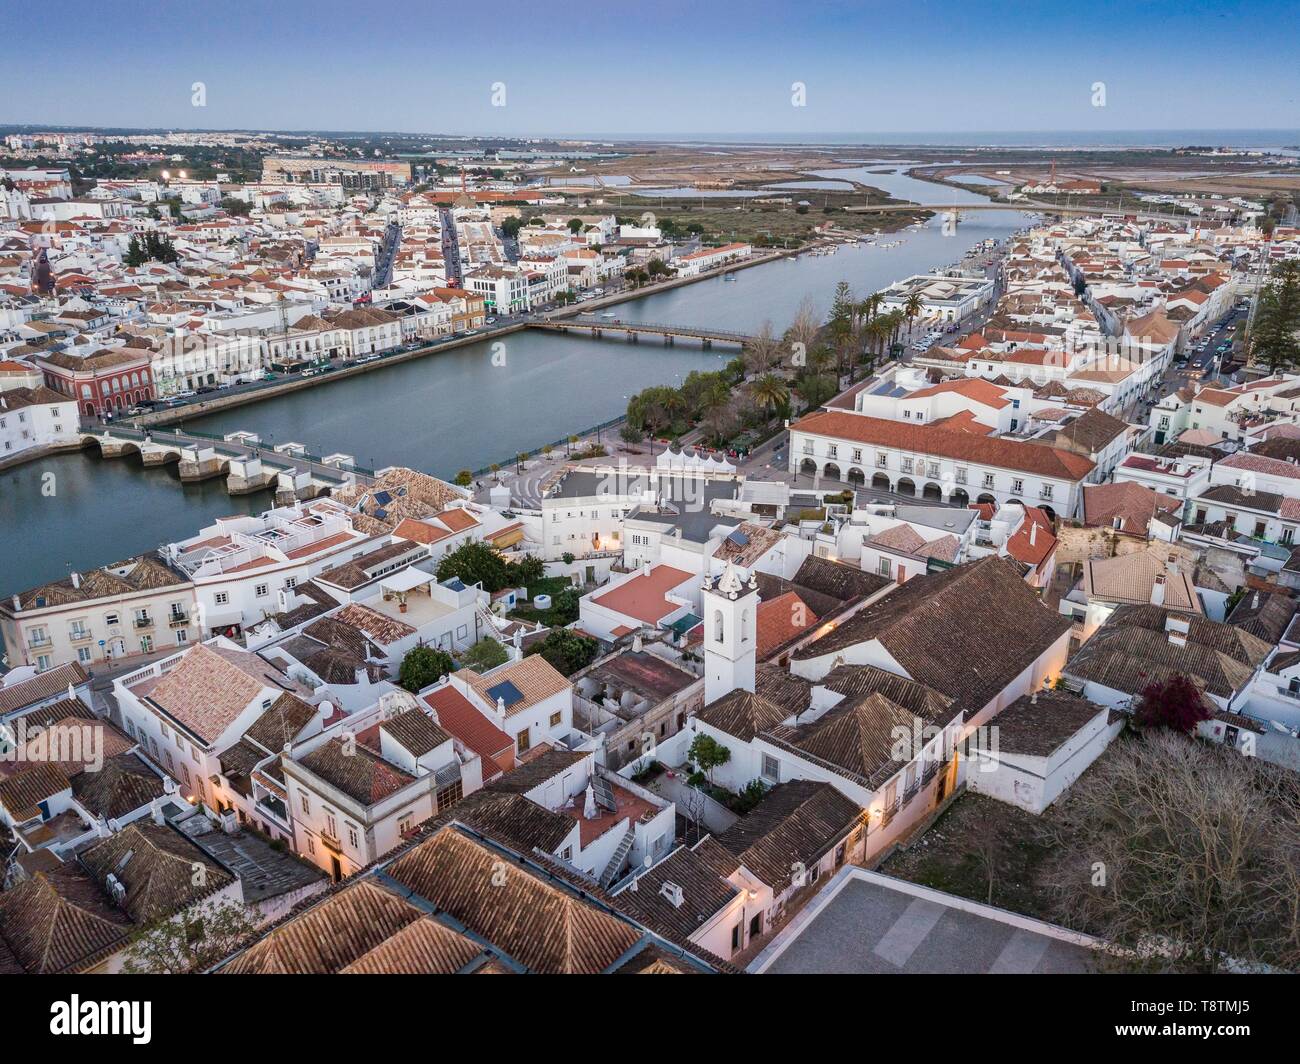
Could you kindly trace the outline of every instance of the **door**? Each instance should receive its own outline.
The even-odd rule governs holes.
[[[331,856],[331,874],[332,878],[335,883],[340,882],[343,877],[340,861],[337,856]]]
[[[749,929],[749,937],[751,941],[762,934],[763,930],[763,914],[760,912],[753,916],[750,922]]]

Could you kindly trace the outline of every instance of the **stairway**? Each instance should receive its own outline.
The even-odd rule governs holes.
[[[599,882],[602,888],[608,888],[614,881],[621,870],[634,841],[634,831],[629,827],[614,854],[599,878]]]

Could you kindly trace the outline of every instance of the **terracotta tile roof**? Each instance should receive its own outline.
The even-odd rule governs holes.
[[[1108,484],[1083,486],[1084,525],[1113,528],[1117,518],[1120,522],[1119,530],[1132,535],[1143,537],[1147,536],[1150,519],[1158,512],[1177,514],[1183,509],[1181,501],[1132,481],[1122,481]]]
[[[445,731],[426,713],[417,708],[411,708],[381,722],[379,728],[417,759],[424,756],[451,739],[450,735]]]
[[[505,681],[511,682],[522,695],[521,699],[506,707],[507,718],[524,711],[541,701],[571,688],[571,682],[541,656],[535,654],[524,657],[521,661],[495,669],[490,675],[481,675],[469,669],[462,669],[458,675],[468,681],[475,694],[495,710],[496,700],[488,694],[488,690]]]
[[[530,854],[539,849],[548,854],[556,854],[573,833],[577,825],[573,819],[561,812],[551,810],[519,793],[501,790],[491,786],[465,797],[446,814],[447,821],[456,820],[522,854]]]
[[[672,854],[637,877],[635,890],[625,889],[614,897],[615,904],[634,919],[655,931],[688,938],[731,903],[740,892],[694,851],[681,845]],[[662,887],[670,883],[682,889],[682,905],[676,905],[662,893]]]
[[[760,660],[764,660],[817,624],[818,617],[799,596],[795,591],[789,591],[772,600],[760,602],[757,613],[757,655]]]
[[[356,628],[381,646],[387,646],[416,634],[416,628],[402,621],[382,614],[370,607],[360,603],[350,603],[331,616],[332,621]]]
[[[498,761],[503,755],[513,763],[514,740],[492,722],[454,687],[447,685],[424,696],[424,701],[434,709],[443,728],[480,756],[483,762],[483,775],[485,782],[503,768]]]
[[[1099,714],[1109,712],[1106,708],[1075,694],[1063,691],[1041,691],[1033,695],[1022,696],[996,716],[1000,751],[1039,757],[1049,757]]]
[[[393,879],[434,903],[438,908],[537,974],[598,974],[611,966],[639,941],[642,934],[631,925],[541,878],[523,866],[511,866],[504,877],[492,874],[500,869],[501,855],[450,826],[440,830],[394,861],[388,871]]]
[[[1194,616],[1173,614],[1189,628],[1183,641],[1172,640],[1166,629],[1172,611],[1150,606],[1121,606],[1070,660],[1064,671],[1071,677],[1090,681],[1130,694],[1138,694],[1152,682],[1185,674],[1206,691],[1225,699],[1242,688],[1254,675],[1254,668],[1266,658],[1273,647],[1240,628]]]
[[[425,915],[404,927],[355,961],[340,970],[340,974],[385,975],[444,975],[458,973],[477,958],[484,957],[484,949],[471,939]]]
[[[172,827],[146,821],[136,821],[81,853],[80,860],[89,873],[102,885],[111,873],[126,887],[122,906],[137,924],[146,924],[170,916],[235,882],[234,877],[188,838]]]
[[[1073,481],[1083,480],[1094,467],[1094,463],[1083,456],[1047,446],[1005,438],[992,438],[940,428],[910,425],[883,419],[836,411],[821,411],[804,417],[791,426],[792,430],[901,450]]]
[[[107,820],[119,818],[140,809],[166,793],[162,779],[158,773],[147,765],[135,753],[123,753],[106,760],[100,772],[81,772],[72,781],[73,796],[89,813]]]
[[[127,916],[110,905],[97,883],[77,865],[67,864],[47,872],[39,872],[0,895],[0,937],[27,974],[53,974],[85,971],[124,947],[133,928]]]
[[[1011,404],[1006,396],[1004,390],[981,378],[964,378],[959,380],[945,382],[918,390],[905,397],[909,399],[929,397],[944,394],[957,394],[986,406],[999,410]]]
[[[699,720],[718,730],[747,742],[752,741],[755,736],[778,725],[794,711],[772,701],[760,694],[737,688],[703,707],[697,714]]]
[[[371,879],[359,879],[328,895],[323,901],[282,923],[218,970],[219,974],[333,974],[357,961],[409,925],[426,918],[422,910]]]
[[[267,686],[284,691],[290,682],[287,677],[255,654],[207,644],[200,644],[191,648],[174,668],[160,679],[147,693],[147,700],[164,710],[166,714],[207,743],[215,741]]]
[[[666,594],[691,579],[691,573],[663,564],[653,566],[649,574],[640,573],[607,592],[594,596],[593,601],[610,610],[649,624],[655,624],[679,607],[665,598]]]
[[[415,777],[388,762],[358,741],[350,752],[340,738],[333,738],[298,759],[299,764],[363,805],[368,807],[395,793],[415,781]]]
[[[794,652],[795,659],[818,658],[876,640],[911,678],[956,699],[961,707],[977,712],[1069,629],[1070,620],[1047,608],[1023,579],[1014,562],[991,556],[939,573],[914,578],[822,637]]]
[[[716,838],[717,843],[776,892],[783,892],[792,883],[793,867],[810,868],[861,822],[861,811],[857,804],[841,794],[830,784],[801,780],[775,785],[753,810]]]
[[[16,824],[42,815],[38,804],[63,791],[70,789],[70,780],[58,766],[47,762],[39,762],[24,767],[0,781],[0,804]]]

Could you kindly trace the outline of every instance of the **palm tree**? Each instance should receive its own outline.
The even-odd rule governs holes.
[[[909,332],[914,326],[915,318],[919,316],[923,306],[923,302],[918,292],[913,292],[907,298],[904,304],[903,312],[908,322],[909,328]]]
[[[753,381],[750,386],[751,397],[767,412],[769,418],[775,408],[789,401],[789,389],[783,380],[774,374],[767,373]]]

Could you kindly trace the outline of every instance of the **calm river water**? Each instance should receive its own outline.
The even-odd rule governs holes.
[[[618,416],[629,395],[651,384],[680,382],[692,369],[716,369],[735,355],[734,349],[588,339],[527,331],[504,337],[504,366],[489,342],[470,345],[186,423],[207,432],[255,431],[270,443],[301,442],[313,453],[348,452],[363,466],[407,465],[449,478],[462,468],[479,468]],[[0,473],[0,525],[8,535],[0,562],[0,593],[8,594],[85,567],[114,561],[191,533],[217,516],[257,511],[269,505],[270,494],[231,498],[219,480],[185,487],[167,469],[142,470],[137,459],[109,460],[74,452]],[[987,238],[1002,238],[1031,221],[1023,212],[971,212],[948,237],[936,219],[922,229],[881,236],[881,241],[904,241],[893,249],[867,245],[840,248],[836,254],[780,261],[736,272],[733,280],[712,279],[626,303],[616,313],[628,319],[751,331],[768,319],[779,333],[808,296],[825,312],[838,281],[847,281],[859,297],[909,275],[956,262],[969,247]],[[885,174],[878,162],[812,173],[825,180],[855,179],[916,202],[985,202],[978,194],[908,178],[896,164]],[[53,473],[54,495],[42,495],[42,474]]]

